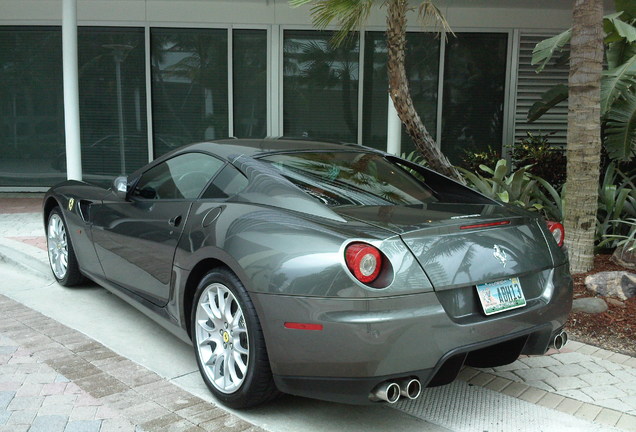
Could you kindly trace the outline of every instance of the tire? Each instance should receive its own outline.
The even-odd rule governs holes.
[[[279,394],[273,380],[263,334],[255,309],[247,292],[238,278],[226,268],[217,268],[207,273],[201,280],[195,293],[191,318],[192,339],[196,358],[203,380],[214,395],[228,407],[239,409],[252,407],[271,400]]]
[[[53,274],[58,283],[68,287],[77,285],[86,280],[80,271],[71,240],[68,234],[68,229],[63,217],[62,213],[59,207],[55,207],[49,215],[47,223],[47,250],[49,259],[49,263]]]

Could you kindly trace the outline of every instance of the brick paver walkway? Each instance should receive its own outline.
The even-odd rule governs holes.
[[[511,364],[499,367],[482,369],[465,368],[459,377],[470,383],[477,385],[588,420],[630,431],[636,431],[636,358],[573,341],[571,341],[562,352],[554,352],[550,355],[540,356],[523,356]]]
[[[263,430],[214,405],[194,396],[151,371],[119,355],[83,334],[6,297],[0,295],[0,406],[0,432],[50,432],[173,431],[202,432],[206,431],[259,432]]]

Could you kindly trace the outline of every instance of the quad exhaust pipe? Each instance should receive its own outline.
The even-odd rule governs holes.
[[[416,399],[421,394],[422,388],[420,381],[417,379],[411,378],[413,379],[405,379],[398,382],[400,390],[400,395],[409,399]]]
[[[553,340],[551,344],[551,346],[557,350],[561,349],[567,344],[568,340],[568,336],[566,332],[562,331],[556,335]]]
[[[385,381],[376,386],[369,396],[370,401],[382,401],[392,404],[397,402],[401,396],[410,399],[416,399],[421,393],[422,388],[419,380],[414,378],[407,378],[399,381]]]

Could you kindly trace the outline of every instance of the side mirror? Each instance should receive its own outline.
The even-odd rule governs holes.
[[[114,179],[113,186],[113,190],[117,196],[123,200],[127,200],[128,190],[128,181],[126,176],[120,176]]]

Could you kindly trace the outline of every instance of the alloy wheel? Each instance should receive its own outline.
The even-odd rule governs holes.
[[[220,392],[228,394],[237,391],[244,381],[248,370],[249,356],[248,330],[246,326],[243,312],[234,294],[224,285],[220,283],[212,283],[206,287],[199,298],[196,310],[195,333],[196,348],[205,374],[209,380]]]
[[[51,267],[56,278],[60,280],[64,278],[66,275],[68,267],[68,248],[67,235],[64,223],[59,215],[54,212],[49,219],[47,233],[47,242],[48,254]]]

